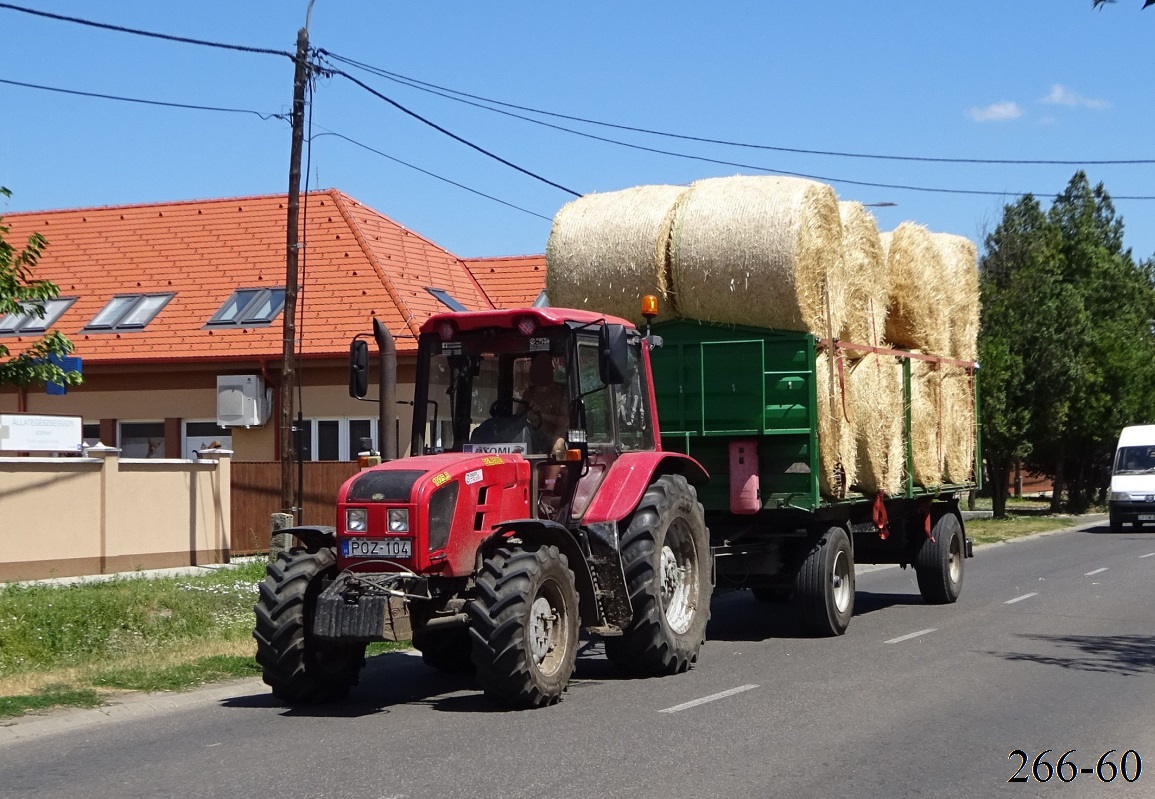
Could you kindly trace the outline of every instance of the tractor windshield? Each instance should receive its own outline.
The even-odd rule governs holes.
[[[445,341],[430,333],[421,338],[421,358],[426,377],[424,410],[415,407],[415,435],[421,435],[425,452],[452,451],[549,455],[565,437],[570,420],[569,375],[566,366],[567,330],[560,328],[553,330],[540,330],[528,337],[511,330],[492,329],[462,332]]]

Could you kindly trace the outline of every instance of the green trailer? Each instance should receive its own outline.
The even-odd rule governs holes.
[[[921,487],[911,477],[911,364],[914,359],[960,362],[915,353],[825,342],[811,334],[679,320],[656,325],[652,332],[663,340],[650,354],[663,450],[682,452],[698,460],[710,475],[710,482],[697,488],[710,531],[718,589],[750,589],[761,601],[795,601],[806,627],[819,634],[842,634],[853,613],[855,563],[888,563],[914,567],[921,594],[928,603],[954,603],[962,588],[964,558],[972,556],[959,509],[959,494],[978,488],[977,481]],[[901,491],[892,496],[842,491],[838,497],[823,496],[819,484],[818,389],[816,366],[822,348],[879,352],[899,359],[903,366],[906,477]],[[981,475],[976,424],[975,475]]]

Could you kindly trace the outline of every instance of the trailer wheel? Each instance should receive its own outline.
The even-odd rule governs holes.
[[[278,558],[267,566],[265,580],[260,584],[258,601],[254,608],[256,623],[253,635],[257,642],[256,660],[263,670],[263,679],[272,689],[274,696],[289,704],[298,704],[341,701],[358,681],[360,671],[364,664],[365,643],[330,643],[313,637],[311,627],[317,599],[322,587],[322,578],[336,574],[336,556],[332,549],[323,547],[312,553],[299,547],[278,554]]]
[[[488,697],[501,705],[517,708],[539,707],[556,703],[566,689],[574,668],[578,646],[579,609],[575,580],[565,555],[552,545],[533,550],[501,548],[485,561],[477,581],[476,598],[470,603],[472,652],[478,680]]]
[[[915,562],[916,577],[920,592],[925,601],[930,604],[947,604],[955,602],[960,595],[964,576],[965,544],[962,528],[958,517],[952,513],[946,513],[937,520],[932,529],[933,541],[929,539],[924,541]]]
[[[435,633],[414,631],[412,643],[415,649],[421,652],[424,663],[430,667],[449,674],[466,674],[473,671],[472,652],[472,642],[467,628],[463,626],[459,628]]]
[[[704,639],[709,616],[713,574],[709,538],[702,508],[694,489],[682,475],[666,475],[659,478],[649,487],[631,518],[621,542],[624,569],[634,613],[632,622],[622,636],[605,638],[606,656],[625,672],[640,676],[654,676],[684,672],[696,661]]]
[[[795,597],[803,625],[811,633],[821,636],[840,636],[846,631],[853,613],[855,593],[855,579],[853,555],[848,535],[842,527],[832,526],[815,540],[796,577]]]

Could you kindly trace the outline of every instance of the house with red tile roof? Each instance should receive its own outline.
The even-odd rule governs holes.
[[[83,362],[84,383],[61,396],[0,386],[0,411],[82,416],[87,439],[121,447],[124,457],[184,457],[216,440],[234,449],[236,461],[270,461],[279,458],[277,427],[285,279],[286,196],[265,196],[6,214],[12,243],[39,231],[49,242],[34,276],[55,282],[61,290],[44,320],[16,315],[0,318],[0,340],[14,352],[49,328],[67,334]],[[305,449],[309,460],[354,459],[364,437],[376,438],[376,405],[349,398],[345,363],[351,338],[371,332],[373,317],[381,319],[396,338],[399,360],[398,400],[411,400],[417,327],[430,315],[447,308],[434,289],[470,310],[531,304],[544,287],[545,256],[463,259],[339,191],[327,190],[303,195],[297,328],[300,384],[299,405],[306,419]],[[246,379],[255,388],[263,420],[249,426],[218,428],[218,381],[218,377]],[[409,416],[401,405],[401,447],[408,442]]]

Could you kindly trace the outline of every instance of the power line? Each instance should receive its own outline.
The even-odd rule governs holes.
[[[1155,159],[1119,159],[1115,160],[1095,159],[1069,160],[1047,159],[993,159],[914,156],[805,149],[710,138],[619,124],[519,105],[460,91],[378,68],[322,49],[319,53],[338,61],[406,86],[461,102],[463,97],[477,102],[467,104],[500,113],[499,109],[479,104],[484,103],[534,114],[631,132],[708,144],[787,153],[847,158],[913,162],[1002,165],[1068,165],[1072,166],[1131,165],[1144,165],[1155,164]],[[538,120],[512,115],[528,121],[544,124]],[[583,136],[581,132],[560,128]]]
[[[313,136],[310,139],[326,136],[332,136],[343,140],[363,149],[421,173],[479,196],[546,221],[551,221],[551,217],[546,216],[514,204],[466,185],[427,170],[383,152],[342,134],[330,130]]]
[[[633,143],[576,130],[500,109],[492,108],[463,100],[458,101],[545,127],[589,139],[644,152],[753,171],[808,179],[828,183],[894,190],[956,195],[1003,197],[1030,194],[1046,197],[1050,192],[1022,192],[964,189],[872,182],[836,177],[818,175],[714,158],[658,148]],[[1121,196],[1112,196],[1112,200],[1155,200],[1155,196]],[[334,74],[346,74],[335,69]]]
[[[250,53],[283,56],[295,61],[295,54],[286,51],[217,42],[173,35],[99,22],[92,20],[47,12],[7,3],[0,2],[0,8],[55,20],[69,22],[100,29],[182,43]]]
[[[374,89],[358,79],[341,70],[327,68],[326,72],[343,77],[380,99],[384,101],[406,114],[431,127],[449,137],[521,173],[576,197],[582,196],[581,194],[518,165],[456,134],[420,115]]]
[[[157,106],[195,110],[230,113],[253,114],[264,120],[275,118],[285,120],[285,114],[265,114],[254,110],[223,107],[207,106],[153,100],[97,93],[10,80],[0,78],[0,83],[27,88],[79,96]]]

